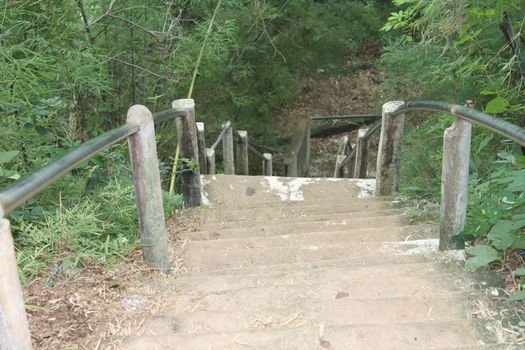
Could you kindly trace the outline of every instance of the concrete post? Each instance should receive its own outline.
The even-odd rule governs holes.
[[[208,174],[210,175],[214,175],[216,174],[215,155],[215,150],[210,148],[206,148],[206,157],[208,170]]]
[[[177,131],[180,144],[181,158],[186,159],[182,163],[182,184],[184,205],[186,208],[199,206],[201,203],[201,192],[200,173],[197,129],[195,119],[195,104],[193,99],[180,99],[174,101],[172,105],[174,109],[186,109],[187,113],[185,117],[176,119]]]
[[[456,119],[450,128],[446,129],[444,133],[442,173],[441,194],[440,221],[440,241],[439,248],[443,250],[448,249],[456,249],[460,248],[451,242],[451,238],[463,230],[466,222],[468,191],[469,169],[470,156],[471,134],[472,125],[468,122],[460,119]]]
[[[267,176],[271,176],[273,175],[272,154],[268,153],[264,153],[263,156],[263,175]]]
[[[247,131],[243,131],[239,130],[238,132],[239,140],[236,145],[237,161],[237,175],[249,175],[248,148],[248,135]]]
[[[377,161],[376,188],[375,192],[376,196],[390,196],[398,193],[399,187],[400,166],[402,154],[402,150],[405,115],[393,117],[389,114],[403,104],[403,100],[384,103],[382,110],[382,122]]]
[[[0,218],[0,264],[1,268],[0,279],[0,349],[13,349],[28,350],[32,349],[31,340],[25,309],[22,287],[19,279],[13,241],[10,228],[10,222],[6,219]]]
[[[344,155],[338,154],[336,159],[336,163],[334,173],[334,178],[343,178],[344,176],[344,167],[341,166],[341,165],[344,160],[346,156]]]
[[[139,131],[128,138],[133,173],[141,242],[144,246],[142,249],[145,262],[149,265],[165,271],[169,270],[170,264],[167,246],[167,234],[166,230],[159,168],[156,145],[154,125],[151,112],[145,106],[135,105],[128,110],[127,123],[136,125],[140,127]]]
[[[338,153],[336,157],[336,161],[334,173],[334,178],[343,178],[345,174],[344,173],[345,168],[341,166],[341,165],[344,160],[346,156],[349,145],[349,140],[348,135],[345,135],[339,142],[339,146]]]
[[[204,123],[200,122],[197,122],[196,124],[198,136],[198,142],[200,173],[203,174],[208,174],[206,156],[205,135],[205,128]]]
[[[367,165],[368,157],[367,153],[368,149],[367,145],[368,141],[364,139],[364,136],[368,130],[368,128],[360,128],[358,131],[355,160],[354,174],[354,178],[366,178]]]
[[[297,177],[298,171],[297,162],[298,164],[297,158],[294,158],[294,161],[290,164],[285,167],[286,176],[289,177]]]
[[[303,166],[304,172],[303,177],[307,177],[309,173],[310,162],[311,150],[310,145],[311,133],[310,120],[308,120],[304,143],[305,141],[305,151],[304,168]]]
[[[235,173],[234,159],[233,138],[233,128],[231,127],[226,130],[223,139],[223,149],[224,167],[224,171],[226,175],[234,175]]]

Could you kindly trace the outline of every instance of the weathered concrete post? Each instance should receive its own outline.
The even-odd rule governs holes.
[[[441,250],[462,248],[451,242],[451,238],[462,231],[465,227],[467,210],[468,188],[470,156],[471,136],[472,124],[458,118],[453,122],[452,126],[446,129],[444,133],[442,173],[440,217],[440,242],[439,247]]]
[[[347,152],[349,142],[349,138],[346,134],[339,142],[339,148],[338,153],[336,159],[336,163],[334,173],[334,178],[344,178],[344,167],[342,166],[341,165],[345,159]]]
[[[230,126],[226,131],[223,138],[223,149],[224,167],[224,171],[226,175],[235,175],[234,157],[233,136],[233,128]]]
[[[298,173],[298,169],[297,162],[298,164],[297,157],[295,157],[292,163],[287,165],[286,164],[285,170],[287,178],[288,177],[297,177]]]
[[[200,163],[199,163],[198,140],[197,129],[195,119],[195,104],[193,99],[180,99],[174,101],[172,105],[174,109],[184,109],[188,111],[184,117],[176,118],[177,131],[180,144],[181,158],[186,159],[182,164],[182,172],[183,194],[184,205],[186,208],[199,206],[201,202]]]
[[[342,166],[341,165],[345,159],[345,155],[338,154],[336,157],[336,161],[333,178],[343,178],[344,176],[344,167]]]
[[[249,175],[248,142],[248,135],[247,131],[243,131],[239,130],[238,133],[239,139],[236,145],[237,161],[237,175]]]
[[[389,114],[403,104],[403,101],[394,101],[385,103],[382,108],[382,122],[377,161],[376,187],[375,192],[376,196],[390,196],[398,193],[399,187],[400,166],[402,154],[402,150],[405,115],[393,117]]]
[[[200,173],[203,174],[208,174],[206,156],[205,135],[205,128],[204,123],[200,122],[197,122],[196,124],[198,136],[198,143],[199,157]]]
[[[354,174],[354,178],[365,178],[366,176],[368,156],[368,146],[367,148],[368,140],[364,140],[364,136],[368,130],[368,128],[360,128],[358,131],[356,149],[355,161]]]
[[[128,110],[127,119],[127,124],[134,124],[140,127],[139,131],[128,138],[133,172],[134,183],[140,230],[141,243],[145,245],[142,249],[145,262],[149,265],[165,271],[169,270],[170,264],[167,246],[167,234],[166,230],[159,168],[156,145],[154,124],[151,112],[143,105],[134,105]]]
[[[208,172],[209,175],[214,175],[216,174],[215,155],[215,150],[210,148],[206,148],[206,156]]]
[[[310,120],[308,119],[307,129],[306,130],[304,142],[304,157],[302,170],[304,168],[302,176],[307,177],[309,173],[310,160],[311,150],[310,145],[311,133]]]
[[[272,158],[272,154],[268,153],[264,153],[263,156],[263,175],[268,176],[272,176],[273,172]]]
[[[0,349],[5,349],[9,350],[13,349],[28,350],[32,348],[30,334],[25,309],[23,294],[18,274],[15,252],[9,221],[0,217],[0,264],[1,268],[0,279]]]

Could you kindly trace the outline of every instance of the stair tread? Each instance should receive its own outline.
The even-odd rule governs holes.
[[[390,232],[397,231],[399,227],[404,231],[399,234],[405,239],[427,238],[438,237],[439,233],[439,226],[435,224],[402,225],[402,220],[395,216],[375,218],[371,220],[367,218],[350,221],[346,219],[303,223],[255,226],[243,228],[231,228],[180,233],[177,238],[181,240],[212,240],[239,239],[257,237],[296,235],[311,233],[322,233],[345,232],[349,235],[353,236],[348,239],[353,239],[362,232],[378,232],[377,236],[380,237],[384,231]]]
[[[215,220],[202,223],[200,228],[203,230],[213,230],[225,228],[245,228],[248,222],[252,226],[277,225],[287,224],[288,225],[304,222],[314,222],[336,220],[350,220],[370,218],[379,218],[389,216],[403,216],[403,212],[398,209],[385,209],[381,210],[374,210],[359,212],[351,212],[329,213],[312,215],[307,213],[303,216],[292,216],[284,219],[282,216],[271,218],[260,217],[244,218],[240,218],[231,221],[225,220]]]
[[[415,349],[437,350],[444,349],[461,349],[480,348],[483,344],[468,321],[448,321],[444,322],[427,321],[421,322],[365,325],[337,326],[327,326],[320,324],[312,326],[283,329],[275,329],[199,334],[198,332],[191,334],[175,334],[160,336],[143,336],[128,338],[126,342],[126,349],[169,349],[175,344],[187,350],[196,349],[253,349],[306,350],[323,348],[344,349],[374,350]]]

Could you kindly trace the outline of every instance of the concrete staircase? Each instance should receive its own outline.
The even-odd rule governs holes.
[[[186,272],[175,280],[175,292],[162,313],[147,321],[144,335],[125,338],[125,349],[274,349],[278,350],[299,349],[505,349],[500,345],[485,345],[469,315],[461,287],[453,283],[455,273],[461,269],[455,264],[443,264],[442,258],[449,255],[436,252],[437,238],[436,227],[428,225],[406,226],[400,202],[387,198],[382,199],[372,198],[374,180],[259,177],[253,176],[205,176],[203,197],[210,207],[201,210],[206,218],[198,231],[181,234],[176,244],[175,254],[182,259]]]

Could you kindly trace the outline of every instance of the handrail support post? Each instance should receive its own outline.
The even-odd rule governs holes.
[[[164,271],[168,271],[170,266],[164,211],[159,168],[156,145],[154,124],[152,114],[145,106],[135,105],[128,110],[127,123],[139,126],[139,131],[128,138],[132,166],[139,223],[141,243],[145,245],[142,249],[145,262],[149,265]]]
[[[200,206],[201,202],[201,192],[200,171],[198,139],[197,127],[195,120],[195,104],[193,99],[178,99],[173,102],[173,109],[183,109],[187,110],[186,116],[181,118],[176,119],[177,132],[180,145],[181,158],[185,160],[182,164],[182,185],[184,205],[187,208]]]
[[[266,176],[271,176],[273,175],[273,171],[272,166],[273,168],[272,161],[272,154],[268,153],[264,153],[263,156],[263,175]]]
[[[224,132],[223,143],[223,147],[224,169],[224,173],[227,175],[234,175],[235,173],[234,157],[233,134],[233,127],[231,126]]]
[[[237,131],[239,139],[236,145],[237,159],[237,175],[249,175],[249,170],[248,139],[248,135],[247,131],[241,130]]]
[[[377,162],[376,187],[375,192],[376,196],[389,196],[397,194],[399,189],[400,166],[401,164],[405,114],[394,116],[391,113],[396,110],[399,106],[404,105],[402,101],[386,102],[382,107],[382,121]]]
[[[216,174],[215,155],[215,150],[211,148],[206,148],[206,158],[208,171],[208,175],[214,175]]]
[[[461,248],[451,241],[452,237],[462,232],[465,226],[467,209],[470,157],[471,137],[472,123],[457,118],[451,126],[444,131],[441,194],[440,219],[440,238],[439,249],[443,250]]]
[[[365,136],[369,128],[365,127],[366,128],[359,128],[357,137],[356,148],[355,165],[353,170],[354,174],[353,178],[366,178],[367,173],[368,155],[368,146],[369,144],[368,139],[365,139]]]
[[[22,288],[19,278],[15,253],[13,238],[11,234],[10,223],[7,219],[0,218],[0,264],[2,271],[0,274],[0,348],[5,349],[32,349],[31,338],[26,314]]]
[[[198,136],[198,146],[199,160],[200,170],[201,174],[208,174],[206,155],[206,151],[205,132],[205,126],[203,122],[197,122],[196,124]]]

